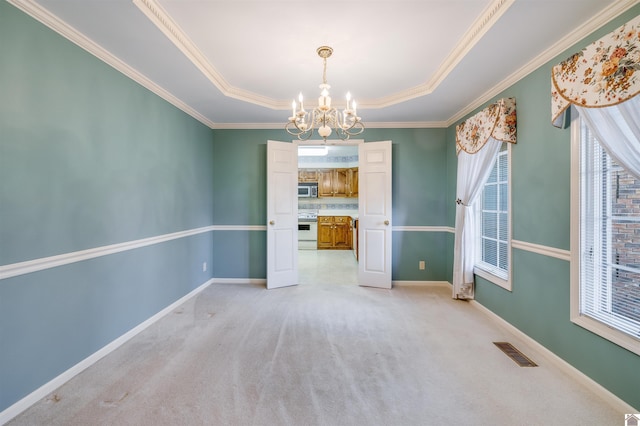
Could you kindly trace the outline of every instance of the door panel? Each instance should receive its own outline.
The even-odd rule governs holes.
[[[298,284],[298,262],[297,239],[298,235],[297,206],[297,184],[298,178],[297,161],[297,145],[291,143],[268,141],[267,146],[267,289],[294,285]]]
[[[365,143],[359,146],[359,173],[360,177],[359,198],[359,247],[360,251],[359,274],[359,285],[386,288],[391,288],[392,211],[391,174],[391,141]]]

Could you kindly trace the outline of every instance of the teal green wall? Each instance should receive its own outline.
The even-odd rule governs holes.
[[[7,3],[0,0],[0,196],[0,266],[212,225],[214,198],[211,190],[213,179],[211,159],[214,155],[211,130]],[[210,270],[202,272],[202,262],[213,263],[213,236],[211,232],[0,280],[0,412],[213,277]]]
[[[292,140],[283,130],[210,130],[5,2],[0,2],[0,40],[12,40],[0,44],[0,218],[0,266],[60,254],[212,225],[266,225],[266,140]],[[266,274],[265,231],[218,230],[11,278],[0,280],[0,412],[211,278],[264,278]],[[638,357],[569,322],[569,263],[514,249],[514,290],[510,292],[478,279],[477,300],[638,408]],[[547,64],[498,96],[515,96],[518,103],[518,145],[513,148],[513,236],[516,240],[569,249],[569,133],[549,126],[549,68]],[[446,129],[366,129],[366,141],[393,140],[393,226],[454,227],[456,166],[454,125]],[[411,232],[398,230],[393,233],[393,280],[452,281],[453,234],[449,232]],[[427,261],[426,271],[417,270],[418,259]],[[606,32],[624,21],[623,17],[598,33]],[[637,6],[626,17],[640,12]],[[203,261],[212,266],[203,272]]]
[[[517,249],[512,249],[512,276],[513,290],[510,292],[476,276],[476,297],[478,301],[624,400],[633,407],[640,408],[640,357],[570,322],[570,262],[564,261]],[[640,5],[631,10],[521,80],[494,98],[515,97],[517,104],[517,144],[512,147],[512,215],[513,239],[566,250],[570,250],[570,129],[557,129],[550,124],[550,79],[552,66],[640,13]],[[450,146],[455,145],[455,134],[453,125],[447,135]],[[455,154],[449,150],[446,161],[455,168]],[[454,183],[448,185],[453,200],[455,195]],[[455,181],[455,173],[447,175]]]
[[[449,226],[447,215],[447,163],[443,159],[448,148],[446,142],[447,129],[367,129],[365,141],[392,140],[392,190],[393,226]],[[217,202],[214,208],[214,222],[221,225],[266,225],[266,140],[292,141],[292,137],[283,130],[214,130],[213,184]],[[450,273],[447,263],[447,251],[452,249],[452,234],[446,231],[426,232],[393,231],[392,280],[415,281],[445,281]],[[225,231],[216,233],[214,237],[214,256],[214,275],[218,278],[266,278],[265,231]],[[425,260],[427,268],[422,271],[418,269],[418,260]]]

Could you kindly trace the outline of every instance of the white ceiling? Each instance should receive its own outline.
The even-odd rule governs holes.
[[[316,47],[328,45],[335,49],[327,64],[327,77],[334,103],[338,103],[349,90],[358,102],[358,113],[367,127],[435,127],[449,125],[600,26],[640,1],[636,0],[357,0],[323,1],[297,0],[8,0],[212,128],[282,128],[290,114],[291,102],[301,90],[310,105],[319,94],[318,84],[322,82],[322,61],[316,54]]]

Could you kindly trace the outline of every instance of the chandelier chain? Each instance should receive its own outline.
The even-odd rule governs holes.
[[[325,57],[323,57],[323,84],[327,84],[326,72],[327,64],[327,58]]]

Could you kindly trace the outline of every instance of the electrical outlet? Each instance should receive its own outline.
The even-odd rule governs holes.
[[[207,269],[207,263],[205,262],[203,262],[202,266],[202,270],[204,273]]]
[[[421,270],[425,270],[425,262],[426,261],[422,260],[420,261],[419,262],[419,269]]]

